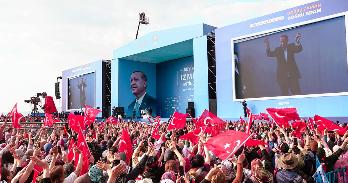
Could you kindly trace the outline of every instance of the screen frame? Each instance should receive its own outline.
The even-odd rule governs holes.
[[[339,13],[310,20],[284,26],[255,33],[231,38],[231,48],[230,52],[232,56],[231,58],[232,64],[232,100],[235,102],[241,102],[245,100],[252,101],[258,101],[274,99],[280,99],[303,98],[320,97],[335,96],[343,96],[348,95],[348,91],[346,92],[327,93],[317,94],[294,95],[290,96],[279,96],[269,97],[249,98],[237,99],[236,96],[235,70],[235,65],[234,44],[254,39],[281,32],[310,24],[324,21],[335,18],[342,17],[344,18],[345,26],[346,38],[346,42],[347,56],[346,54],[347,69],[348,71],[348,16],[348,12]]]
[[[72,109],[74,108],[69,109],[69,84],[70,84],[69,82],[70,80],[78,78],[85,75],[91,74],[95,74],[94,80],[95,86],[94,90],[95,90],[94,94],[93,98],[94,96],[94,101],[95,105],[94,106],[90,106],[94,108],[96,104],[96,90],[97,92],[96,83],[97,79],[96,76],[96,70],[92,71],[91,71],[77,75],[69,77],[67,77],[67,102],[66,111],[70,112],[74,111],[78,111],[82,109],[84,109],[84,107],[82,107],[79,109]]]

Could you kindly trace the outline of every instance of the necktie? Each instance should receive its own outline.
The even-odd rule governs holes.
[[[140,104],[139,106],[138,100],[136,100],[134,108],[135,110],[135,116],[137,117],[139,114],[139,110]]]

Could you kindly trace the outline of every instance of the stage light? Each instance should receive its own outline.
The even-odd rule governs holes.
[[[140,13],[139,14],[139,19],[136,35],[136,40],[138,38],[138,34],[140,26],[140,24],[144,24],[145,25],[149,24],[149,18],[147,17],[146,16],[144,12]]]

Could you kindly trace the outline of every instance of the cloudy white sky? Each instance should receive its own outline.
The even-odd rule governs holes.
[[[20,112],[29,111],[31,106],[23,102],[38,92],[47,91],[49,95],[54,96],[54,85],[57,76],[61,76],[63,70],[99,60],[112,58],[112,50],[134,40],[138,21],[138,13],[144,11],[150,19],[150,24],[141,27],[139,35],[144,35],[149,32],[203,22],[214,26],[221,27],[252,18],[311,2],[316,0],[177,0],[173,1],[165,0],[98,0],[37,0],[33,1],[13,0],[0,0],[0,81],[1,85],[0,92],[0,112],[7,113],[17,101]],[[57,100],[57,105],[61,104]]]

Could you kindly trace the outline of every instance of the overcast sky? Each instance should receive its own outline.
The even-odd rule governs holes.
[[[54,96],[54,86],[57,76],[61,76],[62,71],[67,69],[103,59],[112,59],[112,50],[134,40],[137,27],[138,13],[144,11],[150,20],[150,24],[140,28],[139,37],[149,32],[181,26],[195,24],[203,22],[217,27],[221,27],[274,12],[311,2],[316,0],[170,0],[58,0],[37,0],[33,1],[13,0],[0,0],[0,79],[1,83],[0,96],[0,112],[8,113],[17,101],[20,112],[30,111],[31,106],[23,102],[38,92],[47,91],[48,95]],[[56,101],[57,105],[60,109],[60,101]]]

